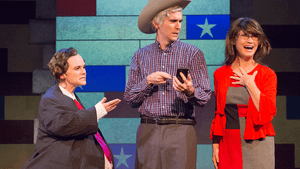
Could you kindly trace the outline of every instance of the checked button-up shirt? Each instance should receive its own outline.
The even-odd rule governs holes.
[[[207,103],[211,96],[211,91],[209,78],[203,52],[198,48],[192,45],[181,42],[179,39],[168,45],[165,50],[162,50],[158,41],[152,44],[138,50],[132,58],[127,82],[124,95],[124,99],[129,103],[131,107],[138,108],[138,111],[143,115],[150,117],[170,116],[172,117],[176,116],[195,117],[194,106],[203,106]],[[192,79],[193,85],[195,89],[194,96],[189,97],[184,94],[177,91],[173,88],[173,81],[169,79],[163,84],[148,86],[146,78],[150,74],[158,71],[165,72],[171,75],[172,77],[176,75],[177,68],[181,67],[188,67]]]

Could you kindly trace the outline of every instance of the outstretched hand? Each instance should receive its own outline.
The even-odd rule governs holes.
[[[174,76],[173,79],[173,85],[174,89],[185,94],[189,96],[192,96],[194,93],[194,89],[192,81],[190,74],[188,74],[187,79],[181,71],[180,74],[180,75],[183,81],[183,83],[180,82],[177,77]]]
[[[106,102],[107,100],[107,98],[105,97],[100,101],[106,110],[108,112],[109,112],[114,109],[115,109],[118,103],[122,101],[119,99],[115,99],[108,102]]]

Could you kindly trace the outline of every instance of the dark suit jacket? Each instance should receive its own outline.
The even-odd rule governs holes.
[[[104,140],[104,138],[98,127],[95,107],[86,110],[86,109],[79,110],[73,100],[69,97],[64,95],[57,84],[48,90],[42,98],[39,105],[39,130],[34,154],[24,168],[45,169],[103,169],[105,164],[104,157],[104,152],[94,136],[98,130]]]

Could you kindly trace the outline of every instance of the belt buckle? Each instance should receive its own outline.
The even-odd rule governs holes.
[[[155,119],[155,124],[158,125],[159,125],[159,122],[160,118],[158,117],[156,118]]]

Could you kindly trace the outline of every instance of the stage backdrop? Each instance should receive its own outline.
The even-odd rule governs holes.
[[[56,51],[62,48],[74,47],[85,60],[87,72],[87,85],[75,90],[86,108],[94,106],[100,100],[105,96],[110,100],[119,97],[122,101],[117,108],[99,121],[99,126],[104,135],[111,147],[115,156],[115,164],[117,169],[134,169],[136,133],[140,120],[137,110],[130,107],[123,99],[124,92],[130,64],[134,52],[141,48],[154,42],[155,34],[144,34],[140,32],[137,25],[138,17],[143,7],[147,4],[148,0],[128,0],[124,1],[118,0],[57,0],[56,35]],[[230,0],[203,0],[199,1],[193,0],[186,8],[183,12],[183,19],[181,32],[179,38],[184,42],[189,43],[198,47],[203,51],[209,73],[212,90],[214,90],[213,85],[213,71],[220,66],[224,58],[224,50],[226,34],[229,28],[230,20]],[[197,108],[196,118],[198,123],[195,127],[197,132],[198,142],[197,168],[206,169],[212,169],[213,165],[211,161],[212,154],[211,145],[209,138],[209,128],[213,117],[214,107],[214,95],[208,104],[205,108]]]

